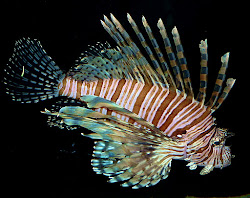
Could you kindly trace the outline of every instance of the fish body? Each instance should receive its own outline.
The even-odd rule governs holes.
[[[65,74],[60,69],[44,50],[39,41],[30,39],[22,39],[16,42],[16,46],[7,68],[5,82],[7,91],[14,100],[30,103],[55,97],[66,96],[80,102],[87,104],[87,108],[80,105],[61,106],[57,111],[44,110],[47,115],[60,117],[63,123],[69,126],[78,126],[86,128],[94,132],[85,136],[96,140],[94,148],[92,165],[95,172],[109,176],[111,182],[126,181],[121,185],[136,188],[154,185],[167,177],[171,167],[171,162],[174,158],[188,161],[187,165],[192,171],[198,166],[204,166],[200,173],[202,175],[209,173],[215,168],[222,168],[231,164],[231,152],[229,147],[224,145],[226,140],[231,134],[225,129],[217,128],[212,113],[219,108],[234,84],[235,79],[229,78],[226,83],[226,87],[222,90],[229,58],[229,53],[224,54],[221,59],[222,63],[211,98],[205,103],[207,83],[207,41],[201,41],[200,45],[201,59],[200,88],[196,99],[193,93],[189,71],[177,27],[172,30],[173,38],[177,54],[173,52],[170,40],[167,34],[162,20],[160,19],[157,25],[161,34],[172,71],[162,53],[149,25],[143,16],[142,21],[155,53],[151,49],[143,35],[130,15],[128,15],[128,20],[151,61],[150,64],[126,31],[115,17],[111,14],[111,20],[105,16],[102,22],[103,27],[117,43],[117,48],[113,48],[108,44],[104,45],[100,43],[91,47],[89,51],[82,54],[75,67]]]

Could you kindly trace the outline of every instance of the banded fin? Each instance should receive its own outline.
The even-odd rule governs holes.
[[[215,84],[214,89],[210,98],[206,105],[207,107],[212,109],[212,111],[214,111],[219,108],[233,86],[235,82],[235,79],[231,78],[227,79],[227,85],[224,89],[223,92],[220,97],[219,102],[218,99],[220,94],[223,86],[223,83],[226,78],[226,71],[228,67],[229,55],[231,54],[228,52],[221,57],[221,60],[222,64],[217,77]]]
[[[105,29],[118,45],[117,48],[113,48],[108,44],[104,44],[98,43],[94,46],[90,46],[90,50],[83,53],[78,65],[72,73],[73,78],[79,80],[96,81],[94,80],[107,78],[124,79],[136,80],[145,84],[151,84],[163,87],[186,94],[189,97],[194,99],[194,95],[191,80],[190,73],[187,67],[187,63],[181,42],[179,32],[175,26],[172,30],[172,35],[176,52],[176,56],[175,54],[162,19],[158,20],[157,26],[160,30],[160,34],[163,40],[169,62],[171,66],[172,72],[170,70],[162,52],[149,24],[144,16],[142,18],[142,23],[152,46],[148,44],[143,34],[139,29],[136,23],[128,13],[127,18],[138,38],[143,48],[145,49],[147,56],[144,56],[142,52],[119,21],[115,17],[112,13],[109,18],[105,16],[101,23]],[[207,49],[207,40],[200,42],[201,63],[200,78],[200,88],[196,100],[204,105],[206,97],[207,81],[208,68],[207,65],[208,60]],[[216,110],[220,105],[216,105],[222,86],[222,82],[221,78],[225,78],[225,69],[227,66],[229,53],[228,53],[222,57],[223,65],[219,73],[214,90],[209,102],[205,104],[209,108]],[[220,102],[223,102],[228,93],[224,93]],[[230,91],[231,88],[226,88],[225,92]],[[155,49],[153,53],[151,46]],[[150,63],[147,58],[151,61]]]
[[[104,28],[116,42],[128,60],[128,64],[132,71],[136,77],[138,72],[139,74],[138,78],[139,77],[141,82],[155,84],[157,80],[159,81],[158,77],[145,58],[142,54],[140,50],[120,23],[114,16],[114,15],[110,14],[111,21],[105,15],[104,17],[104,21],[101,21],[102,24]]]
[[[207,83],[208,65],[207,66],[208,60],[208,55],[207,51],[208,47],[207,40],[206,38],[205,41],[202,40],[199,45],[201,55],[201,59],[200,66],[201,64],[200,75],[200,85],[199,92],[197,96],[196,100],[202,103],[203,104],[205,100],[206,96]]]
[[[173,87],[179,89],[179,90],[183,90],[183,82],[181,76],[180,70],[178,64],[177,64],[175,55],[172,49],[172,46],[169,38],[164,24],[161,18],[158,21],[157,26],[160,31],[161,36],[163,40],[167,55],[175,77],[175,85],[173,82]]]
[[[48,106],[45,110],[45,112],[50,112],[54,113],[59,111],[62,108],[66,106],[71,106],[86,107],[86,104],[76,99],[65,97],[59,97],[56,101],[55,103],[50,106]],[[59,128],[62,129],[67,128],[65,129],[72,130],[79,128],[75,126],[70,126],[65,124],[59,116],[54,116],[48,115],[48,119],[47,120],[48,126],[53,127],[51,126],[55,127],[54,126]]]
[[[156,40],[153,35],[152,31],[145,18],[145,17],[142,18],[142,22],[153,47],[161,64],[161,67],[158,61],[155,57],[150,47],[147,43],[143,35],[140,31],[135,22],[129,14],[127,16],[128,20],[132,27],[135,32],[152,63],[154,70],[150,65],[150,64],[143,55],[139,48],[131,38],[127,32],[122,26],[118,20],[111,14],[111,18],[112,22],[105,17],[102,23],[105,29],[117,43],[119,47],[123,50],[124,48],[128,46],[132,49],[134,57],[139,63],[138,68],[139,71],[143,73],[140,74],[146,79],[145,81],[153,84],[157,84],[161,86],[176,88],[181,92],[185,93],[183,86],[183,81],[181,75],[180,70],[178,65],[172,61],[175,53],[168,53],[175,77],[176,78],[177,86],[175,84],[172,77],[166,62],[161,52],[158,44]],[[185,74],[190,74],[185,66],[182,70],[186,76],[184,76],[188,90],[192,90],[191,87],[190,78]],[[163,36],[164,32],[164,27],[163,23],[158,23],[158,26]],[[186,92],[192,96],[192,91]],[[179,44],[175,46],[179,47]],[[171,48],[171,45],[169,41],[170,46]],[[175,34],[172,35],[175,36]]]
[[[212,95],[209,100],[206,104],[206,106],[212,110],[213,112],[219,108],[224,101],[228,95],[236,80],[232,78],[228,78],[226,82],[226,88],[225,86],[221,95],[220,95],[223,85],[224,80],[226,79],[226,71],[228,67],[229,57],[230,53],[228,52],[222,56],[221,59],[222,65],[218,73],[214,88]],[[207,40],[206,38],[205,41],[202,40],[199,46],[200,48],[201,57],[200,84],[200,88],[196,100],[203,104],[204,104],[206,96],[207,83],[208,65],[208,55],[207,51],[208,47]]]
[[[27,103],[36,102],[59,96],[58,95],[58,84],[62,78],[63,74],[59,67],[55,63],[42,47],[39,41],[32,39],[28,38],[24,38],[16,41],[13,55],[9,60],[9,62],[5,71],[4,83],[6,84],[6,93],[10,94],[13,100]]]
[[[163,86],[167,82],[166,88],[176,89],[194,99],[193,89],[191,83],[190,73],[187,67],[187,62],[184,53],[183,47],[180,40],[180,36],[176,27],[173,28],[172,32],[175,48],[176,46],[177,57],[178,61],[176,61],[176,56],[172,49],[171,43],[162,20],[160,18],[157,24],[161,34],[172,70],[175,78],[175,84],[169,68],[150,27],[144,16],[142,18],[142,22],[150,41],[161,64],[158,63],[158,61],[143,35],[139,29],[135,22],[129,14],[127,14],[127,18],[148,56],[152,63],[153,69],[142,53],[137,45],[133,41],[127,32],[116,18],[112,14],[110,15],[111,21],[105,16],[103,21],[101,22],[104,28],[116,42],[122,51],[127,57],[137,61],[140,63],[135,66],[140,73],[145,83],[150,83],[154,84],[158,83],[158,85]],[[228,63],[229,52],[222,56],[222,66],[219,72],[215,87],[212,96],[206,106],[214,111],[221,105],[231,89],[234,83],[234,79],[230,80],[230,85],[226,86],[225,91],[220,98],[220,102],[217,103],[218,98],[222,88],[222,84],[225,77],[225,73]],[[208,59],[207,52],[207,40],[201,42],[200,46],[201,58],[200,88],[200,89],[196,100],[204,105],[206,94],[208,69],[207,64]],[[127,49],[129,48],[132,52],[132,56],[128,54]]]
[[[228,78],[226,83],[226,87],[224,88],[222,93],[218,100],[216,102],[214,106],[213,105],[213,109],[214,111],[218,109],[221,105],[228,95],[234,84],[236,80],[237,79],[229,78]]]
[[[167,79],[171,79],[170,76],[167,75],[165,76],[161,68],[152,51],[146,41],[143,35],[140,31],[138,27],[135,22],[129,14],[127,14],[127,16],[128,20],[136,34],[141,43],[149,57],[152,63],[154,68],[160,76],[163,83],[167,85],[168,83]],[[155,50],[158,51],[160,50],[156,40],[154,38],[151,30],[147,23],[145,18],[143,16],[143,24],[149,36],[151,36],[150,38]],[[167,66],[166,62],[163,61],[162,64],[163,67],[166,71],[168,66]],[[158,56],[163,56],[162,54]],[[173,83],[172,81],[171,83]]]
[[[172,148],[178,144],[177,142],[166,136],[158,129],[151,124],[134,114],[112,102],[98,97],[86,96],[81,99],[87,103],[88,108],[96,108],[103,107],[131,117],[141,124],[141,127],[129,123],[121,120],[117,116],[105,115],[100,113],[83,107],[79,107],[67,106],[62,108],[57,112],[52,113],[48,111],[44,112],[49,115],[59,116],[63,119],[64,123],[70,126],[80,126],[88,129],[94,132],[86,135],[85,136],[96,140],[93,153],[93,158],[91,162],[94,171],[98,174],[108,175],[110,183],[117,182],[125,182],[121,185],[124,187],[132,186],[133,189],[151,186],[156,184],[161,180],[167,178],[171,168],[172,155],[174,155]]]
[[[77,60],[76,67],[71,69],[69,73],[70,76],[77,80],[88,81],[94,81],[98,79],[112,78],[116,79],[120,79],[124,78],[129,79],[136,79],[140,81],[142,80],[134,71],[133,73],[133,68],[131,60],[130,60],[121,52],[119,48],[113,50],[108,43],[106,44],[98,43],[94,46],[89,46],[88,50],[81,54],[81,57]],[[126,49],[129,50],[131,49]]]
[[[182,75],[184,83],[185,91],[186,94],[192,97],[193,97],[193,93],[190,76],[190,73],[187,67],[187,63],[186,59],[184,55],[184,52],[183,47],[181,43],[180,36],[176,27],[175,26],[172,30],[172,33],[174,41],[176,47],[177,55],[181,71],[182,71]]]

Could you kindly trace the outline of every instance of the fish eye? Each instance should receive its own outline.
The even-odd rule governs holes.
[[[220,145],[220,142],[218,141],[216,141],[212,144],[216,145]]]

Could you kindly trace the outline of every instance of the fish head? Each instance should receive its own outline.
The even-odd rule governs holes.
[[[230,165],[231,163],[231,158],[233,158],[234,157],[231,152],[231,146],[226,146],[226,140],[230,137],[234,136],[235,134],[231,132],[228,131],[228,129],[222,128],[216,128],[216,131],[214,136],[211,140],[210,144],[212,145],[214,151],[215,157],[214,155],[215,159],[215,167],[218,167],[223,168]]]

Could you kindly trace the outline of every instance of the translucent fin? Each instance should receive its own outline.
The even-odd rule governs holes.
[[[133,61],[134,59],[134,66],[135,64],[137,69],[143,77],[146,82],[154,84],[158,84],[163,85],[155,71],[152,68],[145,58],[142,54],[140,50],[123,27],[122,26],[118,20],[111,14],[111,18],[113,25],[116,29],[116,31],[119,35],[119,37],[122,37],[124,41],[123,43],[125,43],[126,40],[126,45],[129,46],[132,51]],[[109,20],[108,23],[106,18],[105,17],[105,22],[109,24],[110,22]]]
[[[101,20],[101,22],[104,28],[115,41],[121,49],[124,54],[124,59],[121,63],[125,71],[126,67],[127,68],[134,79],[138,80],[141,82],[145,83],[149,83],[150,81],[149,77],[146,74],[146,70],[143,68],[141,66],[139,62],[135,57],[135,53],[133,51],[132,47],[129,46],[122,36],[115,27],[113,23],[105,16],[104,17],[104,21]]]
[[[53,105],[47,107],[42,113],[55,113],[59,112],[60,109],[66,106],[71,106],[86,107],[86,104],[76,99],[74,99],[66,97],[59,97]],[[54,116],[48,115],[48,121],[47,119],[48,126],[52,127],[59,127],[57,128],[63,129],[65,128],[69,130],[73,130],[79,128],[76,126],[71,126],[67,125],[63,122],[61,117],[57,116]]]
[[[36,102],[58,96],[58,84],[63,76],[62,72],[52,59],[47,54],[41,45],[39,41],[30,39],[23,38],[17,41],[16,42],[13,55],[9,60],[9,62],[5,71],[4,83],[6,84],[6,92],[11,95],[13,100],[27,103]]]
[[[174,155],[173,146],[177,146],[178,143],[164,135],[162,132],[151,124],[134,114],[112,102],[98,97],[87,96],[82,98],[87,104],[88,108],[94,108],[105,107],[111,110],[118,112],[123,115],[130,116],[142,125],[141,128],[130,123],[120,120],[117,116],[105,115],[100,113],[83,107],[71,106],[61,108],[59,112],[53,112],[45,111],[44,113],[54,116],[58,116],[62,118],[64,123],[70,126],[80,126],[89,129],[95,133],[84,135],[96,140],[93,153],[93,158],[91,162],[94,171],[98,174],[102,174],[109,177],[109,182],[124,182],[121,186],[126,187],[130,186],[135,189],[138,188],[151,186],[156,184],[161,180],[167,178],[171,168],[172,155]]]
[[[118,45],[117,48],[111,48],[110,45],[106,45],[99,43],[95,46],[90,46],[90,50],[84,53],[79,61],[77,67],[68,73],[76,79],[91,81],[99,79],[110,78],[122,79],[122,78],[135,80],[147,84],[151,84],[172,89],[188,96],[189,97],[194,98],[193,89],[191,83],[190,73],[187,66],[187,62],[184,53],[183,47],[181,43],[180,36],[176,27],[172,28],[172,34],[177,54],[175,54],[165,28],[163,21],[159,18],[157,25],[159,29],[173,73],[173,77],[171,74],[170,69],[160,49],[158,42],[154,36],[152,30],[144,16],[142,18],[142,23],[146,31],[150,43],[148,44],[143,34],[135,22],[129,14],[127,14],[127,18],[138,38],[142,46],[145,50],[147,56],[144,56],[142,52],[132,39],[128,33],[117,19],[111,13],[110,19],[105,16],[101,22],[104,28],[115,41]],[[206,97],[208,66],[207,40],[200,42],[201,61],[200,78],[200,85],[199,92],[196,98],[197,101],[204,105]],[[229,52],[222,57],[222,65],[218,75],[212,96],[206,105],[209,108],[216,109],[220,106],[216,103],[219,97],[222,87],[228,62]],[[223,94],[220,103],[224,100],[227,95]],[[151,60],[148,63],[147,58]],[[155,48],[153,51],[151,47]],[[227,92],[228,88],[225,91]]]

